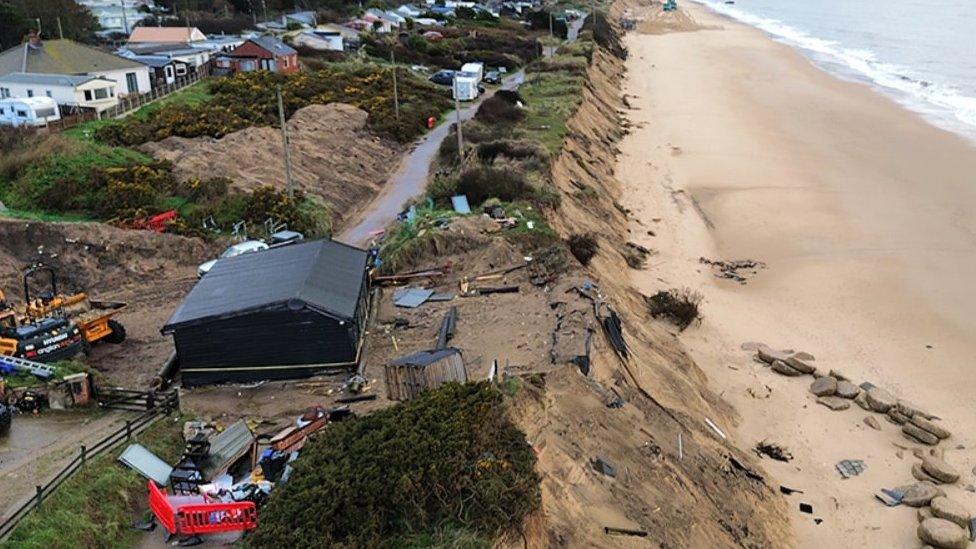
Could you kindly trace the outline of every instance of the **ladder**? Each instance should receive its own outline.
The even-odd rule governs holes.
[[[39,378],[46,380],[55,376],[55,368],[49,365],[20,358],[6,355],[0,355],[0,365],[6,365],[12,367],[17,370],[29,373]]]

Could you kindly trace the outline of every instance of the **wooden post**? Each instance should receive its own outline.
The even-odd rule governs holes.
[[[398,124],[400,120],[399,107],[398,89],[397,80],[397,67],[394,55],[394,51],[391,47],[391,62],[393,66],[393,88],[394,96],[395,118]]]
[[[453,82],[453,93],[455,102],[456,116],[456,128],[459,165],[463,160],[463,148],[462,125],[460,110],[460,104],[457,87],[456,77]]]
[[[81,463],[85,464],[87,458],[86,451],[86,447],[85,445],[81,445],[80,449]]]
[[[41,504],[43,496],[43,487],[39,485],[36,485],[36,496],[35,494],[36,502],[37,507]]]
[[[287,128],[284,111],[282,94],[280,85],[276,86],[278,108],[284,149],[284,157],[286,181],[286,190],[289,197],[294,196],[289,147]]]
[[[131,439],[132,433],[132,425],[131,420],[127,420],[125,424],[126,430],[126,437],[127,439]]]

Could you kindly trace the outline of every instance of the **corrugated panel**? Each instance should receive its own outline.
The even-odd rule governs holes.
[[[243,420],[239,420],[220,433],[210,439],[210,452],[199,464],[202,476],[208,481],[227,470],[237,460],[246,455],[254,441],[254,436]]]

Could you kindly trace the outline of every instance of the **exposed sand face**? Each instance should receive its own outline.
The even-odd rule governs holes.
[[[911,451],[898,458],[893,443],[912,447],[893,424],[881,419],[882,432],[870,430],[860,421],[868,414],[856,406],[837,413],[818,405],[807,389],[812,377],[784,378],[753,362],[739,344],[750,340],[814,353],[818,367],[843,371],[857,383],[866,379],[943,417],[955,435],[939,446],[964,475],[959,483],[945,490],[976,514],[976,495],[962,489],[973,480],[976,415],[976,379],[970,373],[976,357],[976,292],[971,287],[976,261],[976,152],[968,142],[934,127],[864,85],[840,81],[812,66],[804,57],[753,29],[724,19],[686,2],[676,24],[649,7],[655,21],[644,21],[629,38],[628,118],[635,126],[622,144],[618,175],[626,190],[622,203],[633,211],[632,240],[661,252],[632,277],[643,293],[687,285],[705,294],[704,322],[679,336],[720,393],[735,404],[742,418],[736,434],[740,445],[750,446],[765,438],[787,445],[796,457],[792,463],[764,462],[776,481],[807,493],[789,496],[799,546],[917,547],[915,509],[885,508],[871,496],[878,488],[910,483]],[[758,259],[769,265],[745,285],[715,278],[699,258]],[[867,472],[843,482],[832,465],[845,458],[866,460]],[[796,511],[800,500],[815,505],[813,517]],[[749,396],[764,386],[773,389],[768,399]]]

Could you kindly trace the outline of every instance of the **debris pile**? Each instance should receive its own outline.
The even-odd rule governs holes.
[[[766,267],[765,263],[751,259],[726,261],[722,260],[713,260],[700,256],[699,263],[711,266],[715,271],[714,275],[719,278],[729,279],[740,283],[741,284],[746,284],[747,276],[753,276],[757,274],[758,270]]]

